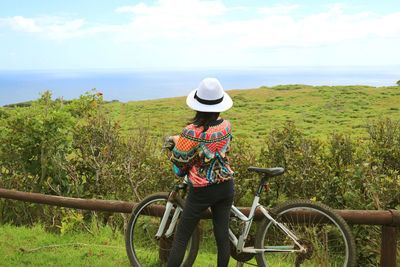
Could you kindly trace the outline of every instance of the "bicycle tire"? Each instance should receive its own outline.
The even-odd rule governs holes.
[[[161,205],[165,206],[167,202],[169,193],[165,192],[161,192],[150,195],[140,202],[133,210],[126,229],[125,238],[126,250],[131,264],[135,267],[158,266],[163,266],[166,264],[171,247],[173,238],[173,234],[169,239],[164,236],[158,240],[154,237],[157,231],[162,217],[162,213],[158,214],[159,217],[150,216],[147,208],[151,205]],[[198,226],[196,227],[189,241],[184,259],[181,265],[182,267],[192,266],[198,253],[200,237]],[[175,198],[174,207],[179,206],[183,209],[184,201],[180,198]],[[169,221],[168,223],[165,229],[168,229]]]
[[[258,266],[270,266],[281,266],[307,266],[335,266],[354,267],[356,260],[356,248],[354,238],[348,225],[341,216],[336,213],[327,205],[309,200],[293,200],[282,203],[271,211],[271,216],[277,221],[284,224],[300,241],[308,250],[304,253],[272,252],[257,253],[256,258]],[[275,225],[268,219],[264,218],[258,228],[256,236],[255,248],[264,248],[264,246],[293,246],[294,242]],[[304,214],[295,213],[298,211],[302,212],[304,211],[313,213]]]

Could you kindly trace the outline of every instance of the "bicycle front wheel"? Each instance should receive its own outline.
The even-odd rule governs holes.
[[[305,248],[305,251],[299,252],[299,246],[283,231],[275,224],[265,218],[261,223],[258,229],[256,236],[255,247],[268,250],[266,252],[256,254],[258,266],[330,266],[351,267],[355,266],[356,255],[354,238],[349,227],[342,217],[335,213],[332,209],[325,205],[320,203],[308,200],[293,200],[282,204],[271,211],[271,216],[279,223],[283,224],[290,232],[294,234],[299,244]],[[297,252],[288,252],[291,250],[297,250]]]
[[[168,193],[161,193],[156,193],[147,197],[138,204],[133,210],[126,231],[125,236],[126,248],[129,259],[131,263],[134,267],[159,266],[164,266],[167,262],[173,239],[173,235],[168,237],[165,236],[175,209],[178,207],[183,208],[184,204],[181,198],[176,198],[173,204],[173,208],[163,234],[160,239],[155,237],[160,224],[168,198]],[[181,266],[192,266],[197,254],[199,246],[199,229],[196,227],[189,241],[183,262]],[[174,232],[176,231],[176,224]]]

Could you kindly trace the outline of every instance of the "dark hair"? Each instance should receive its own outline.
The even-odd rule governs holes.
[[[208,130],[212,123],[214,123],[218,118],[220,113],[218,112],[206,112],[196,111],[196,115],[195,116],[192,120],[191,123],[193,124],[197,127],[203,127],[203,132],[205,132]]]

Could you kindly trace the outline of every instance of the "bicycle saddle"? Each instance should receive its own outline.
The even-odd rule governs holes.
[[[284,169],[280,167],[270,168],[251,167],[248,167],[249,172],[250,171],[254,171],[258,173],[263,173],[270,177],[276,176],[280,175],[284,173]]]

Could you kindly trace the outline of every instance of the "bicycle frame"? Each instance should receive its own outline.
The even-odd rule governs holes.
[[[268,212],[263,206],[259,204],[259,199],[260,197],[256,194],[251,208],[249,213],[249,217],[245,216],[242,212],[233,205],[232,204],[231,210],[239,219],[245,223],[245,226],[241,235],[237,238],[230,228],[229,231],[229,237],[231,241],[236,248],[238,253],[242,252],[249,253],[277,252],[300,252],[305,251],[305,248],[298,242],[298,238],[288,229],[281,223],[277,222]],[[295,242],[295,246],[266,246],[262,249],[256,249],[253,247],[244,247],[244,243],[249,233],[256,209],[260,209],[260,210],[269,221],[277,226],[281,230],[289,237]]]
[[[238,252],[252,253],[275,252],[301,252],[306,250],[298,241],[297,237],[281,223],[277,222],[262,205],[259,204],[259,197],[257,194],[254,198],[252,206],[250,210],[249,217],[245,216],[239,209],[232,205],[231,210],[239,219],[245,223],[245,226],[241,235],[237,238],[230,228],[229,231],[229,237],[232,243],[236,248]],[[262,249],[256,249],[253,247],[244,247],[245,241],[249,233],[256,209],[259,209],[269,221],[279,227],[286,235],[292,239],[295,244],[294,246],[267,246]],[[168,200],[165,211],[158,230],[156,234],[156,238],[159,239],[163,234],[169,217],[173,207],[172,201],[176,194],[176,192],[172,191]],[[178,218],[183,209],[179,208],[175,208],[170,224],[167,230],[164,234],[167,238],[171,236],[176,225]]]
[[[299,240],[290,230],[286,228],[284,224],[277,222],[259,202],[260,197],[264,184],[269,177],[265,176],[260,182],[258,190],[255,194],[253,202],[249,213],[249,217],[245,216],[239,209],[232,205],[231,210],[244,224],[244,229],[243,227],[242,232],[237,238],[230,228],[229,231],[229,237],[234,246],[235,246],[238,253],[244,252],[249,253],[278,252],[304,252],[307,250],[297,241]],[[244,247],[245,241],[248,236],[254,216],[255,212],[258,208],[268,220],[275,225],[289,237],[294,242],[294,246],[267,246],[257,249],[253,247]],[[173,208],[173,201],[179,190],[186,188],[187,184],[184,179],[183,185],[175,186],[169,196],[163,216],[158,230],[155,237],[158,239],[165,235],[167,238],[171,236],[176,226],[179,216],[183,210],[177,206],[172,217],[171,222],[164,235],[164,231]]]
[[[248,170],[257,172],[264,175],[259,182],[258,190],[256,192],[248,216],[244,215],[238,208],[233,205],[231,207],[231,216],[230,220],[236,222],[236,227],[228,229],[229,238],[232,243],[231,247],[237,251],[232,255],[239,260],[242,256],[247,259],[248,255],[238,255],[241,254],[255,254],[258,265],[267,266],[265,253],[295,253],[296,264],[310,258],[313,254],[315,245],[307,237],[303,237],[302,228],[295,234],[287,228],[290,227],[286,222],[286,212],[289,212],[287,216],[292,217],[291,211],[294,211],[293,215],[297,216],[296,210],[314,210],[321,216],[336,225],[334,231],[336,230],[340,234],[345,246],[345,250],[341,251],[337,255],[338,261],[342,260],[341,256],[345,256],[344,261],[344,266],[347,266],[351,259],[351,266],[355,265],[355,247],[354,240],[351,235],[351,231],[346,224],[344,220],[325,205],[306,200],[294,200],[283,203],[274,209],[276,213],[283,215],[274,219],[275,212],[270,214],[264,206],[259,203],[261,194],[269,178],[280,175],[284,173],[284,169],[280,167],[270,168],[249,167]],[[186,190],[183,190],[184,193],[181,200],[179,190],[187,188],[186,180],[186,176],[181,185],[175,185],[173,190],[169,193],[167,202],[157,232],[154,236],[158,240],[164,238],[170,238],[176,229],[177,224],[179,217],[183,211],[182,204]],[[249,238],[250,229],[256,213],[265,216],[258,229],[255,238],[255,243],[259,247],[251,246],[245,246]],[[199,243],[199,232],[191,237],[195,249],[191,256],[192,263],[196,257]],[[138,261],[133,245],[130,244],[132,240],[126,239],[127,248],[132,249],[127,253],[131,261]],[[159,196],[156,194],[143,201],[142,207],[151,208],[153,198]],[[271,243],[274,246],[268,246],[266,234],[272,232],[272,238]],[[292,261],[293,257],[289,257],[285,254],[280,260],[288,260]],[[328,235],[322,231],[324,235],[322,240],[325,244]],[[330,257],[330,252],[328,248],[331,244],[327,242],[327,256]],[[164,192],[161,197],[165,202],[166,196]],[[132,230],[135,224],[130,222],[130,226]],[[275,238],[278,231],[281,235],[277,238]],[[129,237],[133,239],[132,232]],[[161,207],[157,205],[157,211]],[[268,184],[266,187],[268,192]],[[270,228],[274,228],[270,232]],[[299,222],[295,220],[294,223]]]
[[[163,216],[162,220],[161,220],[159,228],[156,234],[156,239],[159,239],[163,235],[165,227],[170,216],[170,213],[173,207],[173,203],[172,202],[176,195],[179,189],[179,188],[180,187],[176,188],[170,193]],[[166,232],[165,233],[165,237],[168,237],[167,238],[171,236],[175,227],[180,214],[183,210],[179,207],[176,207],[171,222]]]

